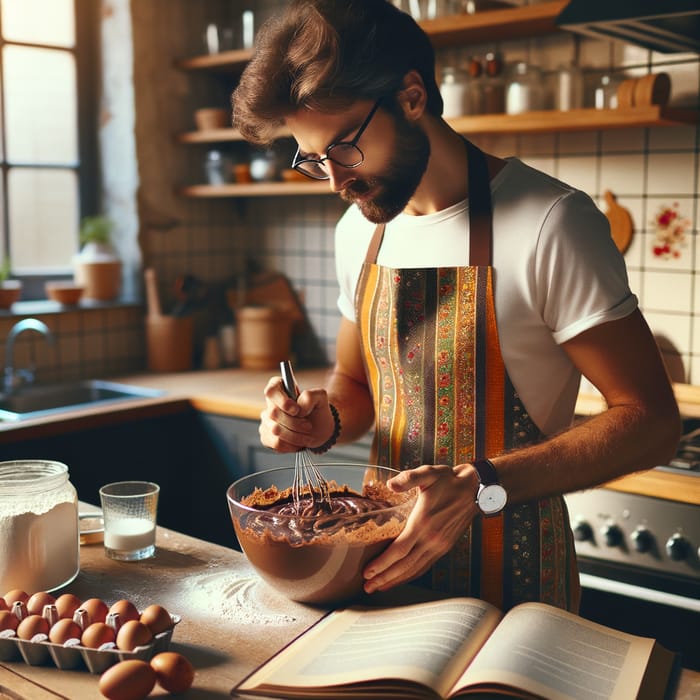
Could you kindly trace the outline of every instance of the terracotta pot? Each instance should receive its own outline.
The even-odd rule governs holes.
[[[5,309],[11,308],[12,304],[20,299],[22,290],[22,285],[20,280],[7,280],[0,283],[0,308]]]
[[[83,298],[97,300],[112,300],[118,297],[121,289],[121,261],[117,260],[110,261],[77,261],[75,268],[75,280],[77,285],[84,287]]]

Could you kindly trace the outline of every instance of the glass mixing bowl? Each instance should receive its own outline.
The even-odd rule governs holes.
[[[385,483],[399,471],[387,467],[353,464],[317,464],[318,470],[331,487],[331,513],[318,507],[298,512],[292,503],[291,488],[294,476],[294,466],[267,470],[249,475],[234,482],[227,490],[227,500],[238,542],[251,564],[266,582],[291,600],[321,605],[337,604],[357,597],[363,593],[362,571],[366,563],[374,558],[390,544],[402,530],[417,498],[417,489],[404,493],[394,493]]]

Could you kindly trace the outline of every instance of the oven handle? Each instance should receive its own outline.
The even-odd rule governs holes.
[[[700,600],[634,585],[585,573],[579,573],[581,586],[609,593],[613,593],[654,603],[676,607],[689,611],[700,612]]]

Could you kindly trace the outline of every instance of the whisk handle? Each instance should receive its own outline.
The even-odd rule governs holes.
[[[298,397],[300,392],[295,378],[291,363],[290,361],[282,361],[280,364],[280,368],[284,389],[290,398],[295,399]]]

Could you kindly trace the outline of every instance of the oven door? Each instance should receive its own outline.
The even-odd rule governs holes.
[[[594,560],[579,555],[578,559],[582,592],[580,614],[587,619],[630,633],[654,638],[667,648],[680,653],[682,666],[700,671],[700,583],[693,579],[654,573],[633,567]]]

